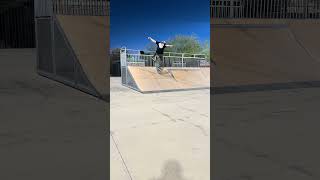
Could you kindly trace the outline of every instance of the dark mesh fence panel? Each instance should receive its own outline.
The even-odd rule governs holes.
[[[38,69],[41,71],[52,73],[54,72],[53,70],[53,66],[52,47],[52,42],[51,23],[51,19],[37,19],[37,31],[38,51]]]
[[[76,75],[76,80],[77,84],[83,87],[84,87],[88,88],[93,89],[93,87],[91,87],[90,83],[87,78],[85,78],[86,76],[84,72],[82,70],[80,66],[80,65],[77,64]]]
[[[55,53],[56,75],[61,76],[66,79],[71,81],[75,81],[75,60],[71,50],[63,36],[62,33],[58,27],[55,23],[54,30],[54,35],[55,43],[54,41],[55,49],[54,51]]]

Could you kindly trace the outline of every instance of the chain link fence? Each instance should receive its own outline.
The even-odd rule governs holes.
[[[246,19],[250,18],[263,19],[320,19],[320,0],[211,0],[210,4],[211,8],[211,17],[214,18]]]
[[[109,16],[109,14],[110,6],[109,1],[105,0],[53,0],[53,10],[54,14],[67,15],[78,15],[97,16]]]
[[[109,16],[110,14],[110,1],[106,0],[35,0],[35,13],[36,17],[50,17],[54,14],[59,15],[65,15],[86,16]]]

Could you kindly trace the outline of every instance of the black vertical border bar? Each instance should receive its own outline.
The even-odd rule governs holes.
[[[0,13],[0,49],[4,48],[3,47],[3,41],[2,43],[3,38],[2,37],[3,31],[2,27],[3,29],[3,23],[2,25],[3,22],[2,17],[3,17],[2,13],[4,12]]]
[[[4,18],[3,19],[4,15],[4,13],[3,11],[0,15],[0,47],[1,49],[5,47],[4,42],[4,36],[3,38],[4,32],[4,22],[3,24]]]

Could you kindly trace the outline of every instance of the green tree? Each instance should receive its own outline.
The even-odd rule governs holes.
[[[205,54],[208,60],[210,57],[210,42],[207,40],[203,43],[202,48],[201,54]]]
[[[192,54],[201,53],[202,49],[201,43],[195,35],[188,36],[186,35],[178,35],[168,40],[168,44],[171,44],[175,47],[169,48],[168,48],[165,50],[169,52],[186,53],[190,53]]]
[[[210,44],[208,40],[203,43],[201,43],[196,35],[178,35],[174,37],[167,40],[167,43],[173,45],[173,47],[169,47],[165,49],[165,52],[174,52],[181,53],[200,54],[205,54],[209,59],[210,55]],[[146,47],[146,50],[151,51],[155,51],[157,47],[156,46],[154,43],[150,42]]]

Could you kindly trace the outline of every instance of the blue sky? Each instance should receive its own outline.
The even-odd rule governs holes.
[[[147,37],[150,36],[159,41],[166,40],[179,34],[186,35],[190,35],[194,34],[197,35],[200,41],[209,40],[210,38],[210,31],[209,0],[111,0],[111,33],[110,31],[111,39],[110,38],[111,48],[113,48],[125,46],[132,49],[144,49],[149,42]]]

